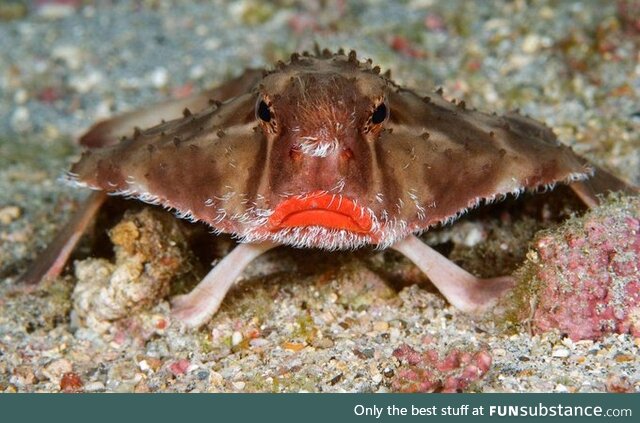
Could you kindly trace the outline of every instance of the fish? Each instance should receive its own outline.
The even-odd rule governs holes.
[[[440,88],[427,96],[399,85],[370,60],[359,60],[355,51],[321,51],[292,55],[286,63],[281,61],[269,70],[252,69],[219,87],[188,97],[120,115],[94,125],[78,140],[86,150],[65,176],[66,183],[94,191],[22,279],[29,284],[60,274],[72,250],[108,195],[120,195],[173,210],[179,217],[208,224],[214,232],[232,234],[239,242],[190,293],[172,298],[172,316],[193,328],[203,325],[215,314],[230,288],[252,260],[279,245],[330,250],[351,250],[369,246],[399,251],[417,265],[453,306],[470,315],[486,313],[516,284],[511,275],[489,278],[477,278],[424,243],[417,235],[438,225],[451,223],[470,209],[514,195],[565,184],[589,207],[597,206],[602,194],[612,191],[636,194],[639,189],[572,152],[545,124],[515,112],[498,115],[472,109],[463,101],[447,100]]]

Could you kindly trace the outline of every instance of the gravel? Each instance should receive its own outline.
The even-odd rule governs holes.
[[[515,108],[549,124],[563,140],[579,153],[635,183],[640,183],[640,16],[632,1],[552,2],[380,1],[326,2],[182,1],[53,2],[4,2],[0,7],[0,266],[0,392],[59,392],[65,389],[92,392],[302,392],[388,392],[402,364],[392,354],[404,343],[421,352],[428,346],[442,352],[470,344],[487,350],[494,361],[487,375],[468,389],[485,392],[589,392],[640,391],[640,339],[627,334],[574,342],[554,331],[532,336],[525,329],[507,332],[475,323],[446,304],[408,262],[393,254],[366,250],[353,253],[330,254],[279,249],[257,260],[211,322],[200,331],[187,331],[170,322],[168,298],[95,331],[73,317],[72,293],[76,282],[73,271],[34,292],[17,291],[15,281],[65,221],[86,193],[63,186],[56,180],[78,153],[73,139],[96,120],[169,97],[179,97],[219,83],[249,67],[264,66],[318,43],[321,47],[353,49],[389,70],[398,82],[425,92],[442,85],[446,96],[461,98],[469,105],[498,113]],[[558,219],[541,219],[549,204],[532,214],[509,203],[493,207],[494,214],[472,213],[457,225],[428,233],[425,239],[440,244],[465,267],[482,274],[512,272],[524,260],[532,235],[574,211],[556,213]],[[230,245],[223,236],[213,243],[222,252]],[[88,256],[86,245],[79,249],[78,260]]]

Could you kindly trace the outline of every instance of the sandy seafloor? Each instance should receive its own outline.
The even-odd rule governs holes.
[[[47,7],[18,1],[0,4],[0,368],[0,392],[57,392],[63,389],[90,392],[253,392],[391,392],[400,366],[392,351],[405,343],[422,352],[425,348],[486,350],[494,360],[490,371],[466,390],[485,392],[601,392],[609,390],[640,391],[640,338],[614,334],[597,341],[572,341],[556,332],[532,335],[525,330],[486,330],[446,304],[407,261],[393,254],[376,251],[336,254],[279,249],[255,262],[211,323],[197,331],[184,330],[169,320],[167,296],[122,320],[89,328],[76,317],[70,295],[76,282],[72,263],[64,276],[30,295],[15,290],[16,281],[70,215],[85,192],[64,186],[57,179],[80,152],[72,140],[93,122],[109,115],[212,86],[250,67],[265,66],[318,42],[321,47],[353,49],[391,72],[397,82],[427,92],[442,85],[446,96],[464,98],[468,105],[500,113],[515,108],[547,123],[575,151],[633,182],[640,184],[640,9],[635,2],[585,1],[484,2],[428,1],[281,2],[138,1],[52,2]],[[455,225],[429,233],[423,239],[441,247],[462,266],[484,276],[510,273],[520,265],[537,230],[558,224],[540,221],[510,203],[508,210],[496,206],[493,214],[473,213]],[[82,261],[89,253],[85,245],[73,259]]]

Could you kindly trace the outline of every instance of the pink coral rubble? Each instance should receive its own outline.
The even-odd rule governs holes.
[[[640,197],[627,197],[595,210],[580,219],[573,219],[558,230],[544,235],[537,240],[534,246],[535,253],[529,255],[534,267],[534,277],[540,288],[534,297],[535,309],[531,324],[533,332],[542,332],[557,328],[574,340],[583,339],[597,339],[609,333],[629,333],[636,337],[640,336]]]
[[[474,352],[453,348],[447,351],[442,360],[436,349],[428,349],[424,353],[420,353],[408,345],[403,344],[393,352],[393,356],[400,360],[402,364],[392,383],[392,387],[395,391],[404,392],[442,392],[449,393],[460,392],[468,388],[470,384],[482,378],[490,369],[492,362],[492,357],[486,350],[482,349]]]

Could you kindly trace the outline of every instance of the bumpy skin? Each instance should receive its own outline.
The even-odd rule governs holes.
[[[397,85],[368,62],[359,62],[354,54],[325,54],[314,56],[292,56],[291,61],[259,76],[254,70],[223,87],[176,103],[166,110],[167,118],[181,105],[195,105],[193,112],[151,128],[116,143],[113,138],[129,127],[129,123],[152,114],[124,117],[94,128],[83,139],[84,145],[93,146],[72,169],[69,177],[79,185],[132,196],[178,210],[183,216],[203,221],[219,231],[231,233],[246,241],[270,241],[281,244],[332,249],[355,248],[369,243],[387,247],[411,233],[451,219],[480,202],[529,189],[589,178],[594,169],[557,140],[550,128],[517,114],[494,116],[466,108],[464,104],[448,102],[437,93],[426,99]],[[218,94],[217,101],[198,111],[206,96]],[[315,221],[310,209],[331,209]],[[338,223],[322,225],[321,217],[336,218]],[[261,101],[268,110],[268,121],[259,112]],[[373,115],[383,103],[389,115]]]
[[[132,111],[98,123],[80,138],[79,142],[82,146],[90,148],[99,148],[117,144],[122,138],[130,135],[134,127],[147,128],[154,126],[162,120],[169,120],[180,116],[185,108],[193,110],[201,110],[208,106],[211,99],[216,99],[220,101],[227,100],[250,90],[262,77],[262,70],[248,69],[242,75],[227,82],[221,86],[184,98],[169,101],[156,105],[150,109],[146,108]]]

